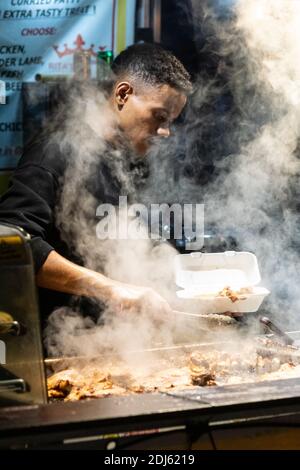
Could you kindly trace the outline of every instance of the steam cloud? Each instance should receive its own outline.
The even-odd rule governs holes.
[[[284,325],[296,327],[299,323],[298,311],[299,307],[298,293],[299,277],[299,211],[298,201],[299,169],[298,141],[300,120],[299,101],[299,87],[300,71],[298,59],[299,51],[300,2],[280,0],[275,2],[264,0],[243,0],[236,3],[235,41],[233,35],[222,37],[225,45],[224,53],[231,56],[234,73],[229,77],[234,96],[241,111],[241,122],[237,129],[240,149],[230,160],[230,170],[228,176],[218,178],[206,194],[206,212],[222,231],[234,227],[241,245],[257,255],[263,276],[263,282],[272,292],[268,306],[273,315]]]
[[[299,33],[300,29],[299,2],[291,0],[274,1],[268,0],[240,0],[235,2],[231,11],[223,9],[222,15],[215,10],[216,1],[194,2],[194,10],[196,39],[201,46],[198,85],[185,116],[185,122],[179,126],[177,135],[173,137],[174,147],[180,150],[185,145],[186,153],[183,159],[167,144],[165,151],[154,157],[153,169],[157,164],[157,160],[163,161],[165,173],[160,175],[155,171],[146,196],[150,198],[154,187],[161,188],[163,179],[168,181],[167,193],[172,201],[205,202],[205,231],[213,231],[225,237],[231,235],[238,241],[238,250],[249,250],[256,254],[262,275],[262,284],[271,290],[271,294],[264,306],[286,328],[299,328],[299,201],[299,153],[298,142],[300,118],[299,103]],[[207,61],[203,73],[201,60]],[[215,167],[212,175],[210,167],[212,161]],[[178,161],[175,173],[173,161]],[[202,46],[204,35],[207,43]]]
[[[238,242],[239,249],[252,251],[257,256],[262,276],[262,284],[272,291],[265,308],[286,327],[300,327],[298,288],[300,284],[299,253],[299,179],[298,138],[300,127],[300,3],[295,0],[238,0],[230,15],[220,18],[213,7],[214,2],[194,2],[196,41],[200,31],[207,39],[205,54],[210,54],[216,66],[214,76],[207,75],[200,73],[196,81],[196,90],[186,111],[184,121],[177,125],[177,133],[153,151],[149,161],[151,171],[147,185],[138,195],[140,202],[205,203],[205,224],[223,235],[232,234]],[[95,96],[95,91],[86,90],[85,120],[94,130],[93,136],[78,124],[83,117],[82,102],[75,101],[65,137],[59,144],[64,152],[72,141],[71,158],[74,163],[68,171],[59,211],[61,227],[66,240],[71,241],[87,267],[103,272],[115,279],[153,287],[173,303],[173,248],[162,245],[153,250],[149,241],[103,242],[97,240],[93,223],[97,203],[86,189],[86,183],[101,153],[111,160],[127,194],[132,186],[121,151],[106,152],[103,129],[107,129],[107,115],[104,111],[105,104],[102,95]],[[50,353],[54,355],[75,354],[96,355],[107,347],[122,354],[134,343],[137,349],[150,346],[155,341],[162,344],[173,344],[176,325],[167,325],[158,331],[149,318],[142,314],[132,320],[106,317],[106,325],[99,327],[71,311],[55,311],[49,322],[46,341]],[[216,127],[216,103],[221,103],[225,95],[231,97],[232,102],[227,111],[217,117],[219,127]],[[206,178],[205,169],[211,160],[214,164],[215,170],[211,178]],[[205,138],[214,129],[216,142],[207,148]],[[111,115],[111,130],[115,126]]]

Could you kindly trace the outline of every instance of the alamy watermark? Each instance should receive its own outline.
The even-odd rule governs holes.
[[[204,204],[157,204],[151,204],[149,207],[139,203],[128,205],[128,201],[127,196],[119,196],[119,204],[117,207],[109,203],[102,204],[97,207],[96,216],[100,219],[97,225],[96,230],[97,237],[102,240],[109,239],[117,239],[121,240],[132,239],[145,239],[158,240],[163,239],[184,240],[186,249],[191,250],[199,250],[203,247],[204,241]]]

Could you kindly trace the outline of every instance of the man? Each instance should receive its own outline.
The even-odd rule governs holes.
[[[122,153],[122,158],[127,160],[128,150],[142,159],[147,152],[154,137],[169,137],[171,122],[177,118],[185,105],[191,86],[188,73],[183,66],[174,56],[157,45],[145,44],[138,44],[130,47],[119,55],[115,60],[112,67],[114,75],[107,99],[102,106],[103,123],[97,119],[83,119],[83,103],[76,117],[77,132],[70,133],[74,126],[66,118],[59,120],[59,126],[65,128],[56,133],[56,140],[51,139],[48,131],[25,150],[12,179],[10,188],[0,201],[0,221],[16,225],[25,229],[32,237],[31,243],[36,273],[36,284],[40,288],[41,310],[48,313],[54,308],[68,303],[68,298],[73,295],[97,299],[102,302],[112,304],[115,309],[131,309],[138,310],[145,307],[148,303],[159,312],[168,312],[170,308],[167,302],[154,291],[148,288],[118,282],[92,269],[82,266],[84,259],[72,255],[70,248],[73,236],[63,236],[62,226],[65,222],[67,212],[70,222],[76,211],[57,211],[57,205],[64,201],[63,207],[68,207],[74,193],[72,185],[86,166],[86,161],[80,168],[82,153],[86,152],[90,142],[97,142],[97,134],[102,134],[99,144],[100,150],[104,140],[113,147],[116,161],[116,148],[126,147],[127,151]],[[106,202],[112,192],[117,192],[121,185],[113,184],[105,195],[99,186],[106,186],[110,168],[104,163],[100,173],[93,171],[89,176],[97,174],[96,189],[93,183],[91,193],[100,194],[98,202]],[[76,154],[76,158],[70,158],[67,151],[72,148]],[[88,143],[81,148],[81,135]],[[79,186],[86,191],[89,181]],[[118,176],[114,175],[112,179],[118,182]],[[107,147],[101,150],[107,152]],[[94,149],[89,152],[94,155]],[[72,140],[76,140],[76,146]]]

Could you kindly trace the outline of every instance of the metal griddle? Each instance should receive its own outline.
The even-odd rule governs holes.
[[[201,351],[206,352],[213,351],[224,351],[232,349],[232,343],[225,341],[211,342],[179,345],[170,347],[160,347],[130,352],[134,357],[138,353],[151,363],[157,363],[162,369],[170,367],[174,368],[184,366],[188,364],[188,357],[194,351]],[[209,387],[195,387],[195,389],[188,389],[178,391],[162,392],[181,399],[194,399],[210,403],[208,396],[218,394],[218,401],[232,386],[236,392],[231,398],[231,402],[239,403],[243,398],[245,394],[245,383],[233,385],[220,385]],[[71,368],[82,368],[86,366],[99,367],[99,369],[110,360],[114,364],[117,359],[110,355],[105,356],[95,356],[87,358],[83,356],[77,357],[71,357],[49,358],[45,360],[45,365],[49,375],[56,372]],[[292,361],[295,365],[300,365],[300,351],[297,347],[285,346],[275,342],[268,346],[264,344],[264,339],[270,339],[276,341],[277,337],[269,334],[267,337],[262,336],[254,338],[256,342],[256,350],[259,355],[266,358],[278,358],[283,362],[287,363]],[[268,390],[271,381],[257,382],[254,377],[252,381],[250,377],[247,386],[247,390],[250,385],[253,390],[257,387],[263,388],[264,382]],[[299,338],[300,332],[289,333],[294,342]],[[287,379],[283,379],[276,381],[282,386]],[[128,395],[135,396],[128,391]],[[105,397],[100,399],[109,399]]]
[[[235,429],[241,435],[240,426],[247,427],[245,432],[249,434],[248,427],[253,428],[252,444],[256,442],[262,426],[266,426],[268,435],[272,432],[271,426],[294,426],[291,432],[295,435],[295,431],[300,424],[300,380],[296,378],[256,383],[210,387],[204,387],[172,393],[152,393],[87,400],[69,403],[60,402],[43,405],[26,406],[0,409],[0,448],[6,448],[101,449],[107,449],[114,445],[118,449],[212,449],[212,433]],[[223,347],[225,342],[182,345],[171,348],[154,348],[143,353],[148,354],[162,354],[173,355],[179,352],[188,353],[197,348]],[[74,361],[78,364],[86,362],[87,357],[68,357],[45,360],[46,368],[59,367]],[[297,341],[300,337],[300,332],[288,333]],[[270,441],[275,442],[272,434]]]

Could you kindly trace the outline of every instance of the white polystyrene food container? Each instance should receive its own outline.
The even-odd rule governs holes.
[[[221,253],[206,253],[196,252],[175,256],[175,268],[176,284],[183,289],[177,291],[177,296],[180,301],[179,308],[196,313],[202,314],[209,313],[240,312],[254,312],[258,310],[266,296],[270,293],[266,288],[258,286],[261,279],[256,256],[248,252],[239,252],[229,251]],[[238,291],[242,288],[251,288],[251,293],[247,293],[243,294],[241,299],[233,302],[227,297],[217,295],[224,287],[230,287],[233,291]]]

